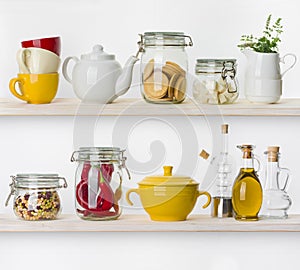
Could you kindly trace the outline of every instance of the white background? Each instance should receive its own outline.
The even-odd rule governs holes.
[[[115,54],[122,65],[131,54],[136,54],[138,34],[147,31],[182,31],[192,36],[195,46],[188,49],[190,73],[194,73],[195,59],[203,57],[238,58],[238,76],[242,93],[243,73],[246,61],[236,46],[241,35],[249,33],[260,34],[268,14],[283,18],[284,31],[280,48],[281,55],[292,52],[300,57],[299,34],[299,4],[297,0],[249,1],[229,0],[225,1],[159,0],[147,1],[55,0],[32,1],[0,0],[0,34],[1,38],[0,59],[0,97],[12,97],[8,89],[8,81],[18,73],[15,55],[22,40],[58,35],[62,37],[62,58],[89,52],[94,44],[102,44],[107,52]],[[52,268],[67,269],[84,269],[88,267],[122,269],[201,269],[280,269],[287,266],[291,269],[298,269],[299,234],[262,233],[226,234],[207,233],[173,234],[78,233],[42,234],[0,234],[0,269],[8,267],[30,269]],[[74,174],[76,166],[69,161],[72,152],[78,147],[76,143],[83,134],[74,134],[74,125],[78,125],[78,119],[71,117],[0,117],[1,180],[0,184],[1,212],[12,215],[11,203],[7,209],[3,205],[8,189],[9,175],[24,172],[55,172],[66,177],[69,183],[69,189],[62,191],[63,213],[74,213]],[[260,157],[268,145],[281,145],[282,165],[290,168],[294,175],[288,191],[294,203],[289,213],[300,213],[298,147],[300,129],[298,117],[228,117],[223,120],[230,124],[230,150],[237,161],[241,156],[235,146],[240,143],[251,143],[257,145],[256,152]],[[217,142],[212,139],[210,124],[219,125],[219,120],[183,116],[179,118],[144,119],[140,125],[133,126],[140,118],[121,118],[122,123],[130,125],[130,132],[119,135],[128,137],[126,148],[135,159],[145,162],[151,158],[150,143],[159,140],[164,144],[166,155],[158,164],[180,165],[182,148],[191,146],[190,141],[182,140],[177,132],[190,120],[197,135],[197,151],[204,148],[210,151]],[[112,135],[117,129],[115,124],[118,119],[111,117],[99,118],[93,130],[86,131],[83,126],[82,132],[92,132],[95,136],[95,145],[109,145],[113,143]],[[300,64],[298,64],[284,76],[284,97],[298,97]],[[189,175],[203,183],[207,163],[199,160]],[[71,87],[61,76],[58,97],[75,97]],[[134,71],[133,87],[126,96],[140,97],[138,85],[139,71],[137,66]],[[137,208],[130,208],[125,204],[124,213],[143,213],[137,197],[132,197]],[[132,181],[125,184],[127,188],[137,186],[143,175],[135,172]],[[209,213],[201,209],[200,199],[193,213]],[[147,173],[162,173],[158,167]]]

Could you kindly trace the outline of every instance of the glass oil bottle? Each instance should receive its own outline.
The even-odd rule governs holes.
[[[263,196],[260,181],[254,168],[254,160],[254,156],[252,152],[255,146],[252,145],[242,145],[237,147],[242,150],[243,154],[243,164],[238,175],[235,180],[233,185],[232,198],[232,203],[236,221],[237,220],[246,221],[254,221],[258,220],[258,214],[260,210],[262,204],[262,200]]]
[[[263,201],[262,208],[260,212],[260,216],[264,218],[274,218],[283,219],[288,217],[287,210],[291,207],[292,202],[289,196],[286,191],[287,185],[288,184],[290,171],[286,168],[281,168],[279,165],[279,161],[280,155],[278,146],[270,146],[265,153],[267,161],[265,173],[265,179],[263,197]],[[280,181],[282,183],[280,186]]]
[[[229,217],[233,216],[232,202],[231,198],[232,192],[232,186],[234,161],[232,157],[228,154],[228,124],[224,124],[221,126],[222,140],[222,148],[220,154],[212,159],[210,163],[211,169],[214,170],[213,175],[209,175],[208,177],[211,177],[211,191],[212,197],[211,212],[211,216],[220,218]],[[200,156],[208,161],[209,155],[205,150],[201,151]]]

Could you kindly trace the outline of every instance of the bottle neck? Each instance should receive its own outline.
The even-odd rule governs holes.
[[[230,177],[229,179],[232,168],[232,164],[229,162],[228,149],[228,133],[222,133],[222,146],[220,155],[218,161],[217,176],[215,184],[215,191],[213,195],[214,196],[226,198],[231,198],[232,190],[232,183]]]
[[[266,178],[265,189],[279,189],[278,184],[278,162],[267,162],[266,174]]]
[[[254,169],[254,165],[253,158],[243,158],[242,168],[245,169]]]
[[[228,133],[224,133],[223,135],[222,133],[222,149],[221,151],[223,151],[220,153],[224,154],[228,154]]]

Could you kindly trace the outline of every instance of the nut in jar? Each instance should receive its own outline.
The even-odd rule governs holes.
[[[140,48],[140,52],[142,52],[141,63],[142,82],[141,86],[142,94],[146,101],[153,103],[181,103],[185,98],[187,87],[187,69],[188,65],[187,56],[185,49],[186,46],[192,46],[192,42],[191,37],[185,35],[181,32],[147,32],[143,35],[141,35]],[[189,43],[186,42],[185,38],[189,38]]]
[[[236,59],[198,59],[196,65],[195,71],[197,78],[194,83],[193,88],[193,95],[196,101],[200,103],[217,104],[229,104],[234,102],[238,97],[238,86],[236,76]]]
[[[7,206],[11,196],[14,195],[13,209],[16,216],[22,219],[31,221],[42,220],[55,220],[61,211],[61,202],[58,191],[58,188],[67,187],[67,183],[64,177],[60,177],[56,174],[17,174],[16,176],[12,176],[12,181],[10,185],[11,191],[5,205]],[[61,179],[64,184],[59,184]]]

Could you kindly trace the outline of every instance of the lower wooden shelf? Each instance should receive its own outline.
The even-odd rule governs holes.
[[[261,220],[254,222],[243,222],[237,221],[232,218],[221,219],[213,218],[203,215],[191,215],[186,221],[176,222],[161,222],[151,221],[147,215],[122,215],[118,220],[110,221],[88,221],[82,220],[75,215],[62,215],[59,219],[51,221],[26,221],[20,220],[13,216],[1,216],[0,221],[0,232],[300,232],[300,215],[291,215],[288,219],[282,220]]]

